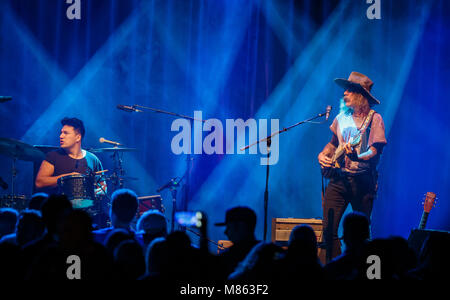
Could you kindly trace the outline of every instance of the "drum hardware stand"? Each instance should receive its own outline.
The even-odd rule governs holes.
[[[120,154],[119,151],[114,151],[112,155],[111,156],[113,160],[114,164],[113,174],[111,176],[114,187],[114,190],[121,189],[123,188],[123,181],[122,177],[126,174],[123,168],[123,160],[122,155],[124,154]]]
[[[275,132],[270,135],[240,149],[241,151],[245,151],[247,149],[251,147],[259,144],[266,141],[267,149],[267,154],[266,175],[266,179],[264,197],[264,222],[263,241],[266,241],[267,231],[267,220],[269,193],[268,187],[269,185],[269,161],[270,155],[271,139],[275,136],[287,131],[304,123],[306,123],[318,118],[326,115],[327,113],[322,113],[303,121],[301,121],[276,132]],[[324,122],[320,122],[320,124]],[[329,115],[329,110],[328,112]]]
[[[17,158],[15,157],[14,156],[12,161],[11,176],[11,194],[14,198],[14,194],[15,190],[14,191],[15,185],[15,179],[17,175],[17,170],[16,166]]]
[[[96,172],[95,172],[90,168],[88,166],[87,172],[87,176],[93,177],[94,181],[94,187],[98,187],[103,191],[104,195],[108,201],[106,201],[106,207],[104,207],[104,203],[105,203],[104,199],[99,199],[97,198],[100,196],[97,196],[94,192],[94,197],[98,199],[97,202],[98,201],[100,201],[99,207],[94,205],[94,210],[96,213],[95,217],[100,216],[100,218],[103,218],[104,214],[107,214],[107,210],[108,211],[111,204],[111,200],[103,186],[99,183],[105,179],[104,173],[108,171],[109,170],[104,170]],[[100,219],[100,223],[104,225],[106,222],[106,226],[109,226],[108,222],[109,222],[107,217],[104,221],[104,219]]]

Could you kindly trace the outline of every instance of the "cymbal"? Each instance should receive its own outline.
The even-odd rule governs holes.
[[[8,156],[15,159],[26,161],[36,161],[41,160],[45,158],[45,154],[43,152],[29,144],[14,139],[6,138],[0,138],[0,154]]]
[[[135,148],[117,147],[112,147],[108,148],[100,148],[87,150],[94,153],[111,152],[134,152],[138,150]]]
[[[43,145],[34,145],[34,148],[36,148],[45,153],[49,153],[48,152],[60,149],[60,147],[59,146]]]

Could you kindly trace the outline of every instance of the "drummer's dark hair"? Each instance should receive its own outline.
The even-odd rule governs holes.
[[[85,134],[85,130],[83,122],[80,119],[76,118],[71,118],[65,117],[65,118],[61,120],[61,124],[64,126],[66,125],[74,127],[74,128],[81,136],[83,138]]]

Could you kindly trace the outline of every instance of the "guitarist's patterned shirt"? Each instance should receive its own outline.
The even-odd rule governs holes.
[[[378,154],[368,161],[352,161],[345,155],[345,166],[341,169],[345,173],[356,174],[376,170],[383,147],[386,143],[385,130],[383,119],[379,113],[374,113],[372,120],[365,132],[361,136],[361,141],[355,148],[358,155],[367,151],[371,145],[377,148]],[[336,135],[340,145],[350,142],[358,136],[359,130],[362,126],[365,120],[365,117],[355,117],[351,114],[343,112],[337,115],[330,127],[331,131]]]

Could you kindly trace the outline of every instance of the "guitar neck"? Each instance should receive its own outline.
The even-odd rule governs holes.
[[[333,163],[341,159],[345,154],[345,147],[344,149],[345,144],[344,142],[344,144],[340,144],[335,151],[334,156],[333,154],[332,161]],[[361,135],[360,131],[359,133],[352,138],[352,142],[351,140],[350,143],[353,147],[358,145],[360,142],[360,141],[357,143],[353,143],[353,141],[358,139]]]
[[[420,223],[419,228],[419,229],[423,229],[425,228],[429,213],[425,211],[423,211],[423,212]]]

